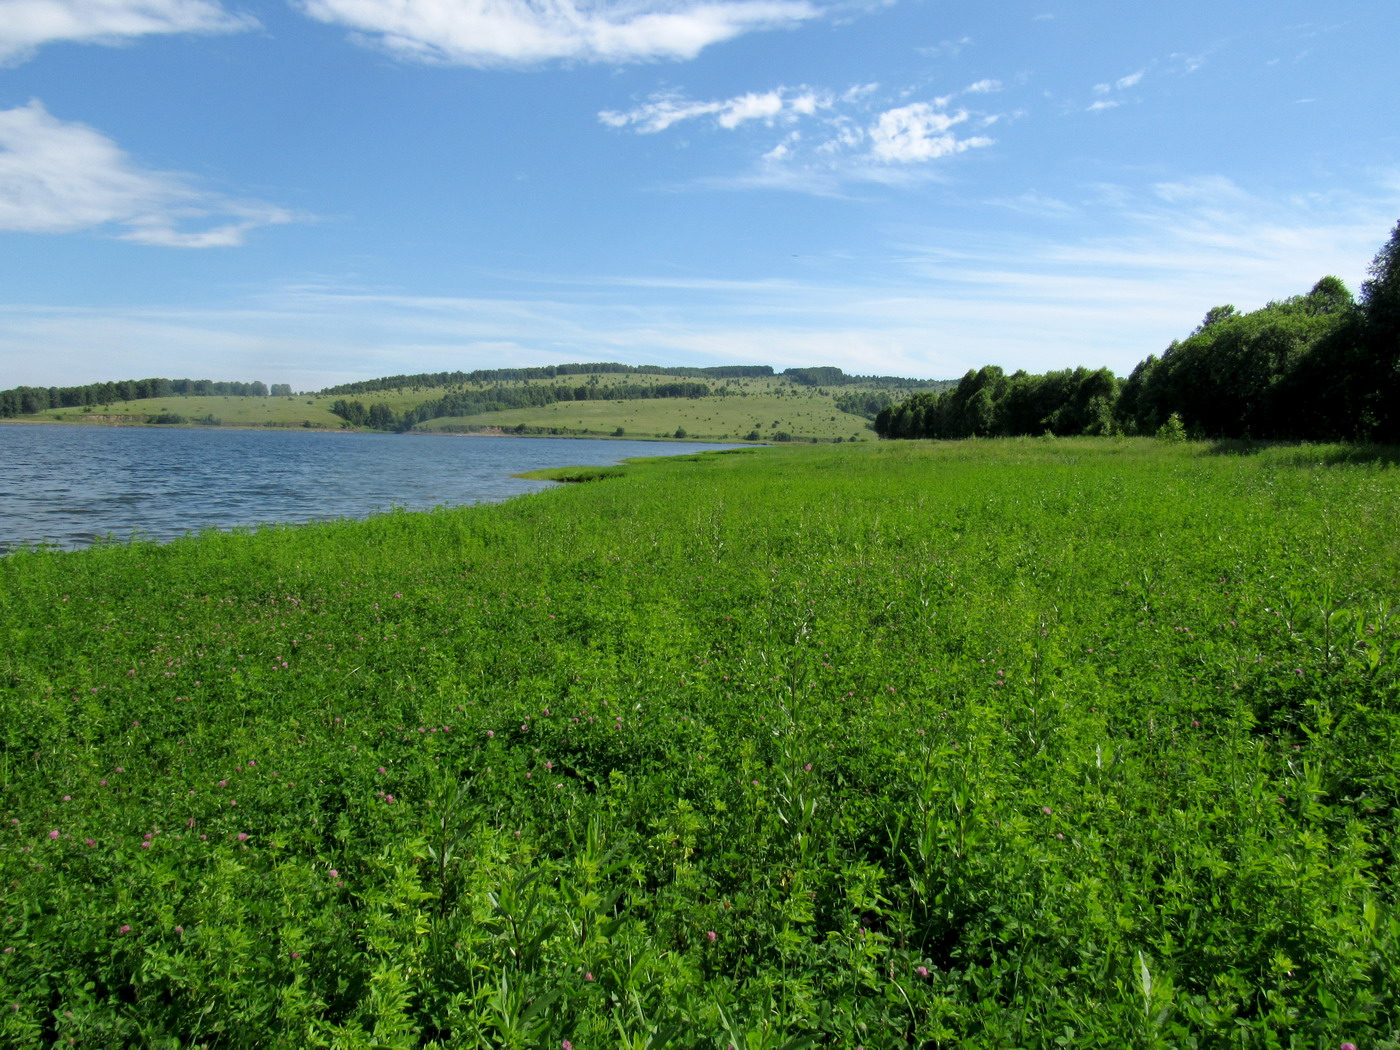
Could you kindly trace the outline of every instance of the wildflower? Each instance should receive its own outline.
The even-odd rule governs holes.
[[[920,965],[915,970],[916,975],[922,978],[926,978],[928,975],[928,971],[927,967]]]
[[[562,1040],[562,1050],[572,1050],[572,1043],[567,1039]]]
[[[249,838],[249,834],[245,832],[239,832],[236,837],[238,842],[244,842]]]
[[[119,927],[118,934],[123,935],[130,933],[132,929],[131,925],[124,924]]]
[[[585,971],[585,981],[592,982],[595,980],[594,975],[590,972]]]
[[[709,942],[713,943],[717,941],[717,933],[712,930],[707,932],[706,936]]]
[[[88,847],[95,847],[96,843],[94,839],[90,838],[86,838],[84,841]]]
[[[174,927],[174,932],[178,935],[183,936],[184,930],[183,926],[179,925]]]
[[[1042,813],[1046,815],[1052,815],[1053,811],[1051,807],[1047,806],[1043,806],[1041,809]]]
[[[1340,1045],[1339,1050],[1357,1050],[1356,1045],[1350,1042],[1342,1042]]]
[[[52,840],[56,840],[61,837],[61,833],[56,829],[50,831],[48,837]]]
[[[328,873],[330,877],[335,878],[339,878],[339,873],[337,869],[330,869]]]

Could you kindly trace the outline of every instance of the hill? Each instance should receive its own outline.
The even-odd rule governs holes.
[[[790,369],[780,375],[767,366],[668,369],[605,363],[394,376],[337,386],[313,393],[269,395],[261,382],[243,396],[215,392],[228,384],[209,384],[209,393],[181,393],[191,381],[156,380],[66,388],[18,388],[0,393],[0,416],[26,421],[129,425],[208,425],[448,433],[497,433],[674,438],[677,434],[701,440],[842,441],[870,439],[876,413],[917,391],[939,391],[953,383],[878,376],[850,376],[835,368]],[[155,384],[166,384],[163,395],[121,399],[122,392],[144,392]]]

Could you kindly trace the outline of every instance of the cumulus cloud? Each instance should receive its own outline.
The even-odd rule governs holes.
[[[266,203],[229,200],[199,188],[183,175],[141,169],[113,141],[90,127],[57,119],[36,99],[29,104],[0,112],[0,231],[58,234],[90,229],[118,228],[118,238],[156,246],[200,248],[239,245],[252,228],[293,221],[292,214]]]
[[[1002,87],[1001,81],[994,79],[982,79],[970,85],[964,89],[966,93],[976,94],[983,93],[990,93],[1000,91]]]
[[[870,132],[873,156],[881,161],[907,163],[932,160],[972,148],[989,145],[992,140],[981,137],[959,139],[950,131],[954,126],[968,120],[968,114],[964,109],[951,114],[934,108],[927,103],[916,103],[882,112]]]
[[[230,32],[250,28],[257,24],[254,19],[229,13],[215,0],[5,0],[0,15],[0,66],[25,61],[40,45],[62,41],[111,44],[150,34]]]
[[[477,66],[524,65],[556,60],[595,62],[629,62],[692,58],[706,47],[754,31],[792,26],[818,16],[820,9],[808,0],[621,0],[594,3],[571,0],[300,0],[299,7],[312,18],[353,29],[360,37],[406,59],[432,63]]]

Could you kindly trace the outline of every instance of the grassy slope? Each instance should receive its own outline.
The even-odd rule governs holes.
[[[675,1047],[775,1047],[806,1033],[827,1046],[1163,1046],[1390,1046],[1400,1032],[1395,808],[1400,799],[1393,599],[1400,566],[1400,479],[1394,470],[1316,448],[1213,457],[1200,447],[1088,440],[779,448],[633,464],[623,476],[484,507],[68,554],[25,553],[0,562],[0,1002],[0,1040],[121,1045],[168,1034],[216,1045],[630,1047],[675,1024]]]
[[[759,393],[749,397],[561,402],[539,408],[513,410],[468,417],[449,417],[422,424],[418,429],[441,432],[466,427],[510,427],[521,425],[608,434],[621,425],[629,436],[669,436],[680,427],[692,438],[739,439],[756,430],[763,440],[781,431],[797,437],[874,439],[866,419],[839,411],[828,396],[813,395],[777,396]]]
[[[829,391],[820,392],[779,377],[707,382],[716,390],[727,386],[727,395],[707,398],[558,403],[540,408],[431,420],[417,429],[435,432],[523,425],[610,436],[619,425],[632,436],[670,436],[680,426],[694,437],[741,437],[756,429],[764,439],[781,430],[800,438],[872,438],[867,419],[838,411]],[[169,412],[194,420],[213,414],[225,426],[308,426],[340,429],[343,421],[329,410],[336,399],[358,400],[367,406],[383,402],[397,413],[443,395],[443,389],[422,387],[348,395],[298,395],[291,397],[173,397],[122,402],[85,412],[81,407],[56,409],[23,419],[32,422],[108,423],[110,416],[142,417]],[[534,385],[587,385],[590,381],[650,386],[692,378],[663,375],[603,375],[532,381]],[[489,384],[477,384],[471,389],[489,389]]]

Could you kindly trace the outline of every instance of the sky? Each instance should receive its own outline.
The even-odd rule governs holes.
[[[292,384],[299,391],[392,374],[563,363],[836,365],[851,373],[951,379],[986,364],[1035,372],[1085,365],[1127,375],[1138,361],[1188,334],[1214,304],[1252,310],[1336,274],[1355,292],[1400,215],[1400,5],[1393,0],[1032,0],[0,0],[0,388],[163,376]]]

